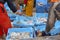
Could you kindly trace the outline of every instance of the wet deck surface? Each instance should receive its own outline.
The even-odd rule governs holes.
[[[48,36],[42,37],[31,39],[24,39],[27,40],[60,40],[60,35],[56,35],[58,36]]]

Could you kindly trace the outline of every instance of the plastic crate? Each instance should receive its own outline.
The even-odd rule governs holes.
[[[16,14],[10,13],[8,13],[8,16],[11,18],[16,18]]]
[[[25,21],[29,20],[32,20],[32,17],[27,16],[23,16],[17,15],[16,20],[27,20]]]
[[[45,11],[45,7],[47,4],[47,0],[36,0],[36,13],[44,13]],[[43,5],[40,5],[40,3],[43,3]]]
[[[20,23],[19,24],[17,23],[18,21],[15,20],[13,23],[14,27],[18,28],[22,27],[26,28],[24,27],[33,27],[34,25],[34,23],[30,24],[26,24],[28,23],[24,21],[23,20],[19,21]]]
[[[55,27],[53,28],[60,28],[60,21],[58,19],[55,23]]]
[[[39,18],[48,18],[48,13],[36,13],[36,17]]]
[[[10,18],[10,20],[14,20],[13,21],[17,18]]]
[[[60,34],[60,28],[54,28],[50,31],[51,35],[56,35]]]
[[[51,32],[50,30],[51,35],[55,35],[60,34],[60,21],[58,20],[55,22],[55,26],[51,29]]]
[[[33,21],[35,25],[39,25],[46,24],[45,22],[47,21],[48,17],[48,13],[36,13],[33,18]],[[40,20],[40,21],[39,22],[39,20]]]
[[[16,17],[16,21],[25,20],[26,18],[27,17],[17,15]]]
[[[23,32],[21,33],[25,32],[29,32],[30,34],[30,38],[33,38],[33,31],[35,31],[31,28],[12,28],[8,30],[8,34],[6,38],[6,40],[10,40],[7,38],[9,38],[11,33],[14,32]]]
[[[46,24],[41,24],[43,25],[37,26],[36,25],[35,30],[40,30],[42,32],[43,30],[44,32],[46,28]]]
[[[17,15],[16,20],[15,19],[13,23],[14,27],[30,27],[34,26],[34,23],[29,24],[26,22],[33,19],[30,17],[22,16],[18,16]],[[21,23],[18,23],[19,22]]]
[[[11,21],[12,20],[16,20],[16,16],[17,15],[8,13],[8,15]]]
[[[44,6],[40,6],[36,5],[36,13],[44,13],[45,11],[45,7]]]

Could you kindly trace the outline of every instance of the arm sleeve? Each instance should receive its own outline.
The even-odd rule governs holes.
[[[9,7],[13,12],[16,12],[17,10],[16,6],[13,2],[12,0],[6,0]]]
[[[24,4],[27,4],[27,1],[29,0],[24,0]]]

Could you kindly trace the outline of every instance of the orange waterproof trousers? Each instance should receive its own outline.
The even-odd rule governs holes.
[[[4,4],[0,3],[0,36],[4,36],[2,35],[5,34],[7,35],[8,29],[12,27],[11,24],[10,20],[4,7]]]
[[[51,0],[51,2],[58,2],[58,0]]]

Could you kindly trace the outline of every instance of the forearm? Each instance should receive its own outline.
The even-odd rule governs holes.
[[[17,10],[20,10],[20,6],[17,0],[15,0],[15,3]]]

